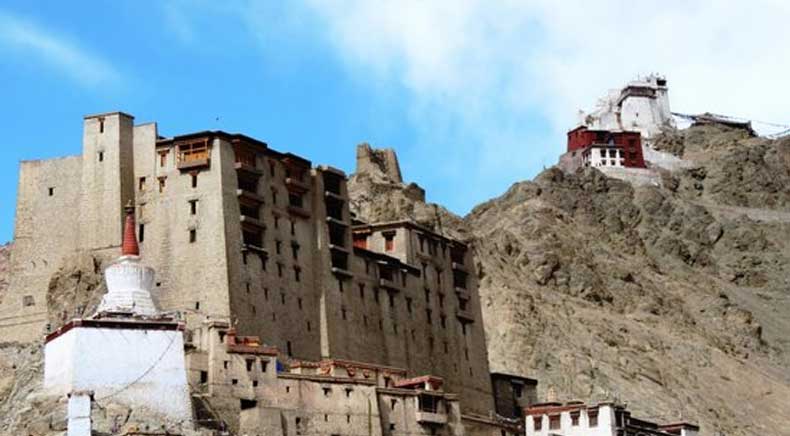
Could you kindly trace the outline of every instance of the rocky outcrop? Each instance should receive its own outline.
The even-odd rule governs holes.
[[[359,220],[367,222],[377,222],[410,219],[438,233],[458,238],[464,238],[468,236],[460,218],[439,205],[425,202],[425,191],[415,183],[405,183],[401,180],[399,167],[397,171],[398,177],[394,177],[384,167],[377,165],[358,165],[356,173],[352,174],[347,185],[349,193],[351,210]],[[363,144],[358,147],[358,157],[362,149],[366,153],[380,154],[384,151],[371,149],[369,145]],[[398,162],[393,152],[391,162]]]
[[[51,328],[56,328],[71,319],[90,316],[95,312],[103,296],[107,291],[103,273],[109,259],[100,256],[94,253],[79,253],[66,258],[60,268],[53,275],[50,280],[47,296],[47,312]]]

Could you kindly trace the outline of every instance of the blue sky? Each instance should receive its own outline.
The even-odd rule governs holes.
[[[0,155],[0,242],[12,238],[18,162],[80,153],[82,115],[118,109],[133,114],[138,122],[158,121],[161,134],[170,135],[208,129],[241,132],[268,142],[272,148],[298,153],[318,164],[328,164],[353,172],[354,146],[363,141],[397,150],[405,177],[427,189],[429,198],[460,214],[553,164],[564,145],[563,132],[575,122],[575,110],[592,106],[597,96],[640,73],[660,71],[668,75],[673,108],[690,112],[706,110],[786,123],[788,57],[774,55],[765,42],[790,40],[784,21],[789,15],[783,2],[737,3],[724,10],[718,2],[668,3],[657,12],[629,2],[605,1],[594,12],[573,1],[557,6],[552,2],[416,1],[309,0],[288,2],[132,1],[100,2],[25,1],[7,0],[0,5],[0,113],[3,144]],[[732,35],[732,23],[749,19],[764,25]],[[595,33],[584,22],[600,23]]]

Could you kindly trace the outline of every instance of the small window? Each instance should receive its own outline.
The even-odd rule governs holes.
[[[594,410],[589,410],[588,413],[588,423],[589,427],[597,427],[598,425],[598,410],[596,409]]]
[[[299,244],[295,241],[291,243],[292,249],[292,256],[294,261],[298,260],[299,250],[300,247]]]
[[[331,394],[331,388],[329,387],[323,387],[322,390],[325,397],[329,397]]]
[[[208,372],[206,371],[200,371],[200,384],[206,384],[208,381]]]
[[[238,379],[232,379],[232,385],[238,385]]]
[[[49,187],[48,190],[48,194],[49,196],[53,196],[54,194],[54,187]]]
[[[384,233],[383,235],[385,239],[385,251],[389,252],[394,251],[394,238],[395,234],[391,233],[387,232],[389,233]]]
[[[103,162],[104,158],[104,153],[103,151],[99,151],[98,154],[98,160],[99,162]]]
[[[570,413],[571,421],[571,425],[574,426],[578,426],[579,424],[580,411],[573,411],[571,412]]]
[[[266,372],[267,372],[268,361],[262,360],[260,362],[261,372],[265,373]]]
[[[159,177],[158,179],[159,185],[158,183],[159,188],[159,192],[162,193],[164,190],[166,186],[166,177]]]
[[[535,431],[539,431],[542,430],[542,416],[536,416],[534,417],[533,418],[533,426]]]
[[[552,430],[556,430],[560,429],[560,415],[550,415],[549,418],[549,429]]]
[[[346,397],[349,398],[350,398],[351,394],[353,391],[353,389],[351,388],[347,388],[345,389]]]
[[[23,297],[23,306],[26,307],[34,306],[35,304],[34,297],[31,295],[27,295]]]
[[[291,234],[291,235],[295,235],[296,232],[295,227],[295,223],[296,222],[292,221],[290,222]]]
[[[196,241],[196,229],[190,229],[189,232],[189,242],[191,243],[195,243]]]
[[[294,267],[294,278],[296,282],[300,282],[301,274],[301,269],[298,267]]]
[[[145,237],[145,225],[141,223],[141,224],[138,225],[138,238],[139,242],[143,242]]]
[[[292,356],[292,346],[291,341],[287,341],[287,354],[288,356]]]
[[[166,166],[167,156],[167,152],[160,152],[159,155],[159,163],[160,167],[164,167]]]
[[[193,188],[197,188],[198,175],[195,173],[191,175],[191,187]]]
[[[229,361],[225,360],[224,362],[223,360],[223,367],[224,369],[228,369],[229,367]]]
[[[360,300],[364,300],[365,292],[365,286],[363,283],[360,283],[359,285],[358,283],[359,289]]]
[[[138,190],[141,191],[145,190],[146,184],[146,177],[139,177],[138,182]]]
[[[104,133],[104,118],[99,118],[99,133]]]
[[[276,254],[281,254],[282,246],[282,241],[277,240],[275,244],[276,244]]]
[[[197,211],[197,208],[198,200],[191,200],[189,201],[190,211],[190,215],[196,215]]]
[[[245,362],[247,371],[252,371],[255,361],[251,359],[247,359]]]
[[[195,310],[199,310],[200,308],[200,302],[195,302]]]

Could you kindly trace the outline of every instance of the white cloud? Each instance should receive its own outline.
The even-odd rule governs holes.
[[[109,63],[67,39],[64,35],[59,35],[23,18],[0,11],[0,49],[14,50],[19,51],[26,56],[31,54],[53,67],[69,75],[72,79],[85,86],[92,86],[120,80],[120,75]]]
[[[790,7],[787,2],[766,0],[736,2],[715,0],[647,2],[608,0],[593,2],[584,1],[386,0],[373,2],[362,0],[331,1],[305,0],[325,28],[326,35],[351,71],[366,79],[397,81],[414,95],[414,120],[423,135],[425,149],[449,131],[475,144],[464,150],[463,160],[476,162],[477,172],[463,176],[484,184],[486,178],[529,176],[521,171],[537,170],[540,163],[552,163],[564,145],[564,133],[574,122],[577,108],[591,108],[598,96],[641,73],[660,72],[668,76],[672,109],[691,113],[708,111],[790,124],[788,113],[790,62],[783,45],[790,40]],[[535,131],[535,119],[543,117],[549,122],[550,132]],[[449,164],[457,168],[458,160],[450,156]]]

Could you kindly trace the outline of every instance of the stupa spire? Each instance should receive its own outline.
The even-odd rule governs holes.
[[[136,233],[135,209],[130,199],[124,209],[126,213],[124,230],[122,244],[122,256],[139,256],[140,253]]]

